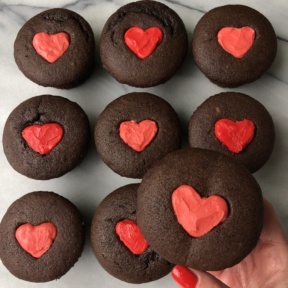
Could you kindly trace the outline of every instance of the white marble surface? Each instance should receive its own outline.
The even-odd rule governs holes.
[[[175,76],[165,84],[157,87],[146,89],[137,89],[118,83],[104,71],[100,64],[98,53],[99,38],[104,24],[109,16],[121,6],[129,2],[124,0],[10,0],[0,0],[0,137],[1,143],[4,124],[9,114],[16,105],[33,96],[44,94],[61,95],[79,103],[87,113],[93,128],[96,118],[108,103],[117,97],[131,91],[149,91],[162,97],[172,104],[180,116],[185,132],[189,118],[195,109],[200,104],[209,96],[225,90],[218,87],[209,82],[194,64],[190,51],[183,66]],[[97,49],[97,65],[91,78],[81,86],[67,91],[41,87],[26,79],[17,68],[13,56],[13,44],[19,29],[29,18],[42,11],[53,7],[64,7],[75,11],[83,16],[91,25],[95,34]],[[162,2],[168,5],[178,13],[185,23],[190,39],[194,28],[203,13],[219,5],[240,3],[248,5],[260,11],[273,23],[278,39],[278,53],[275,62],[269,71],[258,81],[233,90],[243,92],[252,96],[265,105],[274,119],[277,137],[274,151],[269,161],[255,176],[262,188],[264,194],[273,204],[288,236],[288,174],[288,115],[288,41],[288,0],[249,0],[229,1],[223,0],[206,1],[198,0],[167,0]],[[78,206],[83,215],[88,228],[95,209],[103,198],[110,192],[125,184],[138,181],[120,177],[106,167],[96,153],[93,141],[87,156],[79,167],[61,178],[47,181],[38,181],[29,179],[15,172],[9,165],[0,145],[0,220],[12,202],[26,193],[39,190],[56,192],[68,198]],[[107,287],[130,287],[135,286],[118,280],[110,276],[100,267],[93,254],[87,239],[83,255],[73,268],[64,276],[60,280],[42,284],[35,284],[22,281],[12,276],[0,262],[0,288],[33,287],[74,288]],[[169,275],[162,279],[148,284],[144,284],[143,287],[177,287]]]

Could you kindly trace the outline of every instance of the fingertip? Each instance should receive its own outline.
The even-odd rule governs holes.
[[[198,280],[198,278],[191,270],[186,267],[179,265],[175,265],[171,272],[171,274],[173,279],[183,288],[195,288],[197,284]]]

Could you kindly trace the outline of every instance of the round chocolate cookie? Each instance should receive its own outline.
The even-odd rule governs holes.
[[[3,138],[3,146],[4,152],[11,166],[18,172],[30,178],[42,180],[47,180],[53,178],[60,177],[74,168],[82,161],[88,149],[90,138],[90,126],[88,118],[86,114],[78,104],[60,96],[43,95],[33,97],[23,102],[14,109],[9,116],[4,127]]]
[[[186,56],[188,44],[187,33],[183,22],[175,12],[165,5],[155,1],[139,1],[127,4],[116,11],[107,21],[103,29],[100,41],[100,55],[103,66],[118,82],[130,85],[136,87],[149,87],[164,83],[173,76],[182,64]]]
[[[164,276],[170,272],[174,266],[165,260],[152,250],[139,229],[136,217],[136,208],[137,190],[140,184],[130,184],[117,189],[108,195],[100,204],[96,211],[92,221],[91,232],[91,243],[94,254],[104,269],[109,273],[120,280],[135,284],[148,282],[156,280]]]
[[[94,136],[97,150],[100,156],[107,165],[115,172],[122,176],[134,178],[141,178],[150,166],[157,160],[169,152],[180,148],[181,144],[181,130],[179,118],[175,111],[169,103],[157,96],[147,93],[129,93],[118,98],[110,103],[99,116],[96,122]]]
[[[72,88],[81,84],[86,80],[91,73],[94,65],[95,51],[95,44],[93,31],[88,23],[78,14],[70,10],[58,8],[47,10],[35,16],[25,23],[18,33],[17,37],[14,44],[14,55],[16,63],[24,75],[31,80],[39,85],[65,89]]]
[[[259,238],[263,224],[263,203],[261,190],[255,179],[247,169],[232,158],[220,153],[204,149],[189,148],[175,151],[165,156],[159,161],[145,174],[138,190],[137,199],[137,222],[144,236],[154,250],[169,262],[202,270],[221,270],[239,263],[255,246]]]
[[[213,150],[226,154],[234,158],[243,164],[252,172],[259,170],[267,161],[273,151],[275,136],[273,121],[269,113],[263,105],[256,100],[249,96],[241,93],[231,92],[217,94],[210,97],[200,105],[191,117],[189,127],[189,142],[191,147]]]
[[[200,70],[204,73],[209,80],[222,87],[236,87],[257,80],[272,64],[276,55],[277,47],[277,41],[274,29],[266,17],[257,11],[249,7],[241,5],[225,5],[211,10],[202,17],[196,26],[194,31],[192,43],[192,49],[195,61]]]
[[[70,201],[63,197],[52,192],[41,192],[28,193],[11,204],[3,218],[0,225],[0,257],[2,262],[13,275],[23,280],[34,282],[45,282],[60,278],[76,263],[82,252],[84,244],[84,225],[78,210]]]

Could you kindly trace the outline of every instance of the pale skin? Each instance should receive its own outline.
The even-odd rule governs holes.
[[[230,268],[221,271],[213,272],[204,272],[191,269],[198,279],[196,286],[198,288],[223,288],[227,287],[238,288],[288,288],[288,241],[283,231],[272,205],[264,198],[264,223],[263,230],[257,245],[251,253],[238,264]]]

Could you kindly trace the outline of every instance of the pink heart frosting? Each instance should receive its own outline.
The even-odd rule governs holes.
[[[70,38],[68,34],[64,32],[62,32],[54,34],[48,34],[45,32],[41,32],[34,35],[32,43],[34,48],[38,54],[50,63],[53,63],[57,61],[65,52],[68,48],[70,44]]]
[[[142,121],[138,123],[133,120],[129,121],[125,121],[120,124],[119,130],[120,138],[135,151],[140,152],[144,150],[151,142],[155,137],[157,133],[158,129],[157,124],[153,121],[148,119]]]
[[[44,253],[48,251],[56,238],[57,232],[56,226],[50,222],[46,222],[39,225],[34,226],[28,223],[22,225],[18,227],[15,233],[15,236],[18,242],[23,249],[34,257],[38,258],[42,257]]]
[[[236,58],[242,58],[248,51],[252,46],[254,42],[255,36],[255,30],[250,27],[246,26],[241,28],[227,27],[222,28],[218,33],[217,38],[218,38],[218,42],[226,52],[230,53],[232,55]]]
[[[228,214],[228,206],[225,200],[221,197],[216,195],[212,195],[206,198],[205,197],[201,198],[194,188],[188,185],[181,185],[173,192],[172,197],[172,205],[177,219],[179,224],[185,229],[187,233],[194,237],[200,237],[206,234],[226,219]]]

